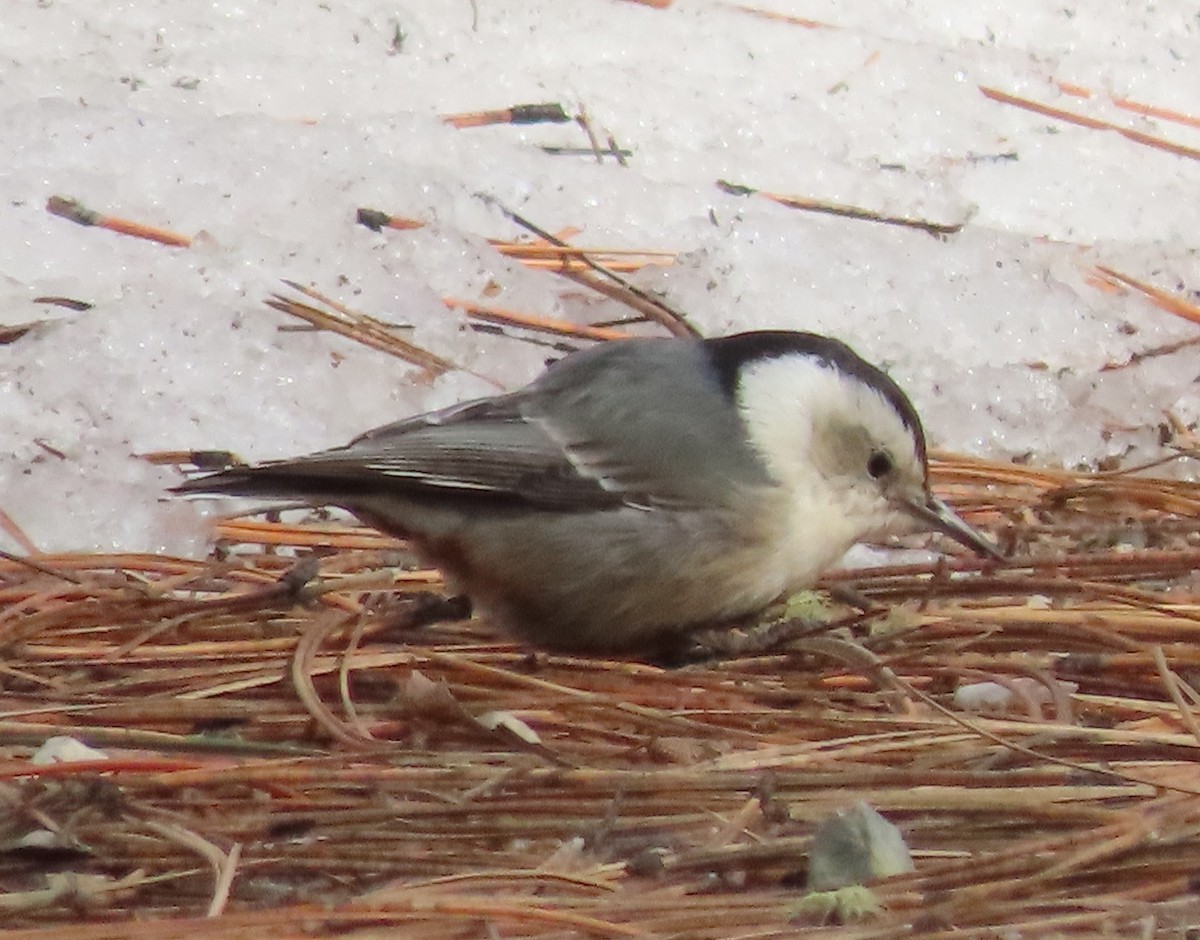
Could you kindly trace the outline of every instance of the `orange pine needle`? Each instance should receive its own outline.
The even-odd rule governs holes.
[[[0,508],[0,530],[18,544],[23,552],[27,555],[35,555],[39,554],[37,547],[10,515]]]
[[[567,123],[570,119],[560,103],[545,103],[516,105],[509,108],[446,115],[442,118],[444,122],[460,129],[500,124]]]
[[[738,4],[735,8],[747,13],[767,19],[778,21],[813,29],[826,28],[836,28],[831,24],[794,15]]]
[[[1200,118],[1185,113],[1140,102],[1120,96],[1111,96],[1110,101],[1119,108],[1144,116],[1156,118],[1200,129]],[[1061,91],[1071,96],[1086,99],[1091,99],[1096,96],[1095,93],[1083,86],[1063,81],[1057,81],[1056,84]]]
[[[472,319],[557,335],[602,341],[629,339],[629,334],[615,329],[574,324],[566,321],[539,317],[504,308],[482,306],[471,301],[445,297],[443,301],[449,307],[462,310]]]
[[[653,258],[659,261],[675,259],[675,252],[638,249],[604,248],[563,246],[540,242],[508,242],[492,241],[491,243],[503,254],[520,257],[525,256],[579,256],[586,254],[593,256],[629,256]]]
[[[175,247],[189,247],[192,241],[190,237],[169,230],[151,226],[138,222],[104,214],[88,209],[76,200],[67,197],[53,196],[47,200],[46,210],[52,214],[84,226],[93,226]]]
[[[675,252],[646,249],[606,248],[586,248],[556,244],[541,238],[525,242],[513,242],[496,239],[487,240],[502,255],[513,257],[530,267],[586,265],[582,260],[584,255],[594,259],[603,259],[606,265],[622,271],[633,271],[650,264],[666,265],[676,258]],[[420,220],[401,216],[393,216],[383,211],[364,207],[357,210],[357,222],[377,232],[385,228],[397,230],[413,230],[425,227],[426,223]],[[561,240],[580,234],[578,228],[569,228],[554,236]],[[607,259],[618,258],[628,256],[634,260],[611,262]]]
[[[1096,270],[1103,276],[1141,292],[1160,308],[1194,323],[1200,324],[1200,307],[1164,290],[1105,266],[1097,266]]]
[[[126,234],[167,245],[179,247],[190,247],[192,241],[190,237],[165,229],[153,227],[134,221],[111,216],[102,215],[97,218],[95,225],[122,234]]]
[[[986,86],[979,86],[982,93],[989,99],[1089,129],[1113,131],[1128,139],[1149,147],[1193,159],[1200,159],[1200,150],[1181,145],[1106,121],[1057,108],[1014,95]]]
[[[400,230],[409,230],[422,228],[427,224],[420,220],[398,216],[393,216],[382,211],[368,208],[358,208],[357,213],[357,219],[358,223],[375,231],[379,231],[385,227]]]
[[[239,544],[255,544],[275,546],[331,547],[341,549],[368,550],[400,550],[406,546],[403,541],[366,527],[345,525],[339,526],[299,525],[241,518],[221,520],[215,527],[217,535],[220,539]]]

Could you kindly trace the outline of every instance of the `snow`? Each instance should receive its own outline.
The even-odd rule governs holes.
[[[494,389],[486,380],[458,371],[429,383],[396,359],[330,334],[279,329],[295,323],[262,303],[289,278],[382,319],[411,325],[413,341],[507,387],[523,384],[543,365],[547,349],[474,331],[439,298],[464,298],[584,323],[624,316],[626,308],[500,256],[486,241],[522,233],[478,195],[487,193],[550,231],[578,226],[575,244],[679,251],[677,264],[635,275],[711,334],[773,325],[834,333],[888,368],[913,399],[940,447],[1068,465],[1153,454],[1165,413],[1197,421],[1196,364],[1191,348],[1109,372],[1104,364],[1195,335],[1195,327],[1130,292],[1099,289],[1093,267],[1105,265],[1195,301],[1200,284],[1195,207],[1200,161],[988,100],[983,85],[1198,148],[1200,129],[1119,109],[1114,96],[1187,112],[1200,92],[1199,21],[1183,1],[1056,6],[1025,0],[995,8],[946,0],[774,3],[771,8],[832,25],[816,29],[757,16],[718,0],[679,0],[661,11],[626,0],[212,2],[44,0],[6,4],[0,28],[0,194],[0,324],[47,321],[0,351],[0,507],[41,550],[202,552],[207,534],[202,505],[163,497],[178,474],[137,457],[153,450],[222,447],[252,460],[336,445],[368,427]],[[628,166],[541,151],[541,145],[587,146],[577,124],[452,129],[440,115],[556,100],[632,151]],[[717,180],[965,227],[949,236],[797,210],[720,190]],[[173,248],[71,223],[44,210],[52,195],[75,197],[91,209],[198,236],[190,249]],[[425,220],[425,229],[375,233],[354,222],[359,206]],[[82,312],[34,302],[48,295],[90,302]],[[1091,88],[1090,101],[1061,92],[1057,80]]]

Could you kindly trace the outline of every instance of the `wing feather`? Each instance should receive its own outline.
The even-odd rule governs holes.
[[[763,472],[745,446],[735,446],[745,430],[703,361],[703,346],[674,340],[635,340],[593,348],[561,360],[528,388],[506,395],[463,403],[370,430],[343,447],[298,458],[235,469],[184,484],[183,490],[262,495],[317,496],[349,504],[355,496],[401,494],[412,499],[489,501],[490,506],[519,505],[562,511],[593,511],[625,506],[648,509],[709,505],[728,496],[731,481],[763,483]]]
[[[365,433],[346,446],[301,457],[232,470],[211,480],[210,489],[247,493],[318,493],[328,496],[398,491],[411,498],[460,498],[568,511],[600,510],[621,505],[622,496],[610,492],[595,478],[578,472],[558,443],[520,413],[520,394],[470,402],[387,425]],[[188,489],[203,489],[204,480],[196,480]]]

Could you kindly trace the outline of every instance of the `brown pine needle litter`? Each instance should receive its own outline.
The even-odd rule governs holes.
[[[285,285],[330,308],[324,309],[277,293],[265,301],[267,306],[308,323],[314,328],[337,333],[352,340],[395,356],[419,368],[425,380],[430,381],[447,372],[460,369],[454,363],[405,339],[398,334],[399,328],[369,315],[352,309],[311,288],[286,279]],[[470,373],[486,380],[499,387],[493,380],[475,373]]]
[[[7,808],[0,904],[10,936],[32,938],[418,937],[784,937],[829,931],[800,913],[809,834],[828,813],[864,798],[900,828],[912,848],[917,870],[873,886],[883,911],[836,933],[847,937],[1088,936],[1171,929],[1200,919],[1189,868],[1200,849],[1200,578],[1200,486],[1138,474],[1050,471],[943,455],[934,465],[935,488],[1015,554],[1002,568],[968,556],[828,575],[825,612],[782,649],[670,671],[630,660],[549,655],[514,646],[442,599],[438,572],[414,567],[402,541],[306,512],[297,520],[232,519],[220,524],[218,551],[206,562],[144,555],[53,555],[0,559],[0,635],[4,646],[0,765]],[[62,734],[104,751],[78,763],[31,764],[34,748]],[[983,681],[1013,693],[1007,708],[977,712],[960,696]]]
[[[853,938],[1190,936],[1200,921],[1194,873],[1200,834],[1200,485],[1138,472],[1084,473],[938,455],[934,487],[1013,556],[1003,567],[965,555],[826,575],[818,612],[782,625],[783,646],[671,671],[631,660],[541,654],[509,643],[445,596],[439,572],[417,566],[403,541],[309,510],[219,521],[213,556],[202,561],[138,554],[49,555],[0,553],[0,792],[5,804],[0,904],[7,935],[40,940],[300,937],[769,938],[816,934]],[[865,920],[830,928],[802,911],[809,839],[819,821],[862,798],[898,826],[912,850],[916,870],[872,886],[882,910]],[[534,239],[493,243],[499,253],[590,286],[679,335],[694,332],[686,319],[620,275],[673,261],[672,253],[576,247],[499,207]],[[290,281],[303,300],[275,295],[274,309],[407,360],[429,380],[457,365],[404,339],[398,327]],[[564,323],[497,306],[450,299],[476,321],[572,339],[619,339],[620,329]],[[991,99],[1191,157],[1196,151],[1098,120],[984,88]],[[47,209],[75,222],[185,246],[188,237],[101,214],[56,197]],[[794,207],[950,235],[960,226],[763,192]],[[1196,321],[1192,301],[1103,266],[1097,283],[1137,291],[1161,308]],[[100,750],[67,763],[34,763],[35,750],[60,735]],[[359,221],[378,230],[420,228],[419,221],[361,209]],[[212,467],[234,456],[178,451],[145,459]],[[1188,116],[1114,98],[1120,110],[1189,125]],[[514,120],[516,109],[451,116],[460,127]],[[1195,437],[1179,427],[1180,459],[1196,459]]]

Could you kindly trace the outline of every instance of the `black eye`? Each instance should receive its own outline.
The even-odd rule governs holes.
[[[893,462],[890,456],[886,452],[876,451],[870,457],[867,464],[867,472],[874,479],[879,479],[885,476],[891,472],[893,468]]]

